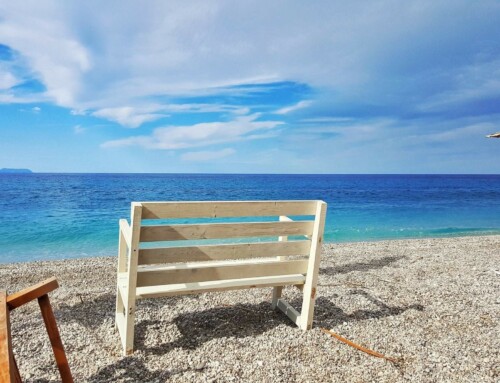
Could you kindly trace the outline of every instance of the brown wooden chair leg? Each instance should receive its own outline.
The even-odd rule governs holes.
[[[10,313],[7,304],[7,297],[5,291],[0,291],[0,382],[4,383],[21,383],[21,379],[12,350],[10,323]]]
[[[11,353],[11,356],[13,367],[12,366],[11,377],[12,381],[16,383],[22,383],[22,381],[18,367],[15,359],[13,353]]]
[[[61,339],[53,312],[48,295],[46,294],[38,298],[38,301],[45,324],[50,340],[56,361],[60,374],[63,383],[73,383],[73,379]]]

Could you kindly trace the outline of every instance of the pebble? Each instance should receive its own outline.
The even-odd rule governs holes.
[[[305,333],[292,324],[285,315],[272,310],[270,304],[271,289],[255,289],[138,301],[136,313],[136,349],[133,355],[122,358],[118,335],[114,328],[116,258],[110,257],[0,265],[0,288],[13,292],[55,275],[61,286],[50,295],[75,382],[351,382],[498,382],[500,378],[499,296],[500,280],[498,274],[484,270],[497,270],[500,263],[500,236],[480,236],[475,237],[327,244],[323,248],[313,329]],[[23,381],[29,382],[60,381],[37,304],[29,304],[11,314],[14,349]],[[360,345],[401,360],[398,364],[366,354],[335,339],[319,330],[324,327]],[[296,288],[284,288],[283,297],[299,310],[301,305],[301,294]]]

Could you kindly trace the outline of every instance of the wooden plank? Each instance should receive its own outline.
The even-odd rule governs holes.
[[[228,217],[257,216],[304,215],[314,215],[315,211],[316,201],[208,201],[186,202],[177,201],[179,202],[141,202],[143,209],[143,219],[174,218],[211,218]]]
[[[58,288],[58,283],[55,277],[53,277],[48,279],[30,287],[8,296],[7,299],[7,304],[10,310],[12,310],[25,304],[44,295],[49,293],[54,290]]]
[[[128,274],[127,272],[123,272],[118,274],[117,283],[117,293],[119,293],[119,296],[123,302],[122,302],[125,308],[126,305],[126,301],[125,300],[127,296],[128,292],[127,288],[128,280]],[[124,310],[123,307],[121,311],[116,310],[119,312],[124,315]]]
[[[307,240],[302,241],[246,243],[195,246],[179,247],[140,249],[138,264],[143,265],[165,263],[202,261],[232,259],[255,258],[276,256],[309,255],[311,241]]]
[[[251,261],[253,262],[235,261],[224,263],[211,262],[204,265],[199,265],[199,263],[194,263],[170,267],[156,268],[149,270],[139,270],[137,280],[137,287],[171,284],[202,282],[229,279],[261,277],[278,275],[301,274],[306,273],[308,260],[277,261],[273,258],[268,261],[264,262]]]
[[[287,216],[280,216],[279,219],[280,222],[292,222],[293,220]],[[281,241],[288,241],[288,236],[279,236],[278,240]]]
[[[130,228],[126,220],[120,220],[119,238],[118,251],[117,274],[124,273],[127,269],[127,265],[128,261],[127,257],[128,253],[131,243],[131,237]],[[123,301],[127,296],[120,292],[117,280],[117,287],[116,300],[115,313],[119,313],[123,315],[124,310],[126,302]],[[124,321],[121,322],[115,321],[115,325],[120,332],[120,336],[122,336],[123,331],[118,327],[124,324]],[[128,242],[127,239],[127,235],[128,237]]]
[[[119,222],[120,232],[123,237],[123,239],[128,247],[131,247],[131,238],[132,236],[131,229],[126,219],[120,219]]]
[[[5,291],[0,291],[0,382],[15,382],[15,369],[16,369],[12,353],[12,347],[10,327],[10,321],[9,310],[7,306],[7,299]]]
[[[273,288],[271,303],[274,310],[277,306],[278,300],[282,295],[283,286],[277,286]],[[289,222],[293,221],[292,219],[287,216],[279,216],[279,221],[283,222],[285,221]],[[279,242],[288,242],[288,236],[279,236],[278,239]],[[284,257],[283,257],[278,254],[276,254],[278,260],[284,260]]]
[[[279,219],[281,221],[293,221],[290,217],[284,216],[280,216]],[[310,235],[305,235],[304,237],[308,239],[312,238],[311,237]],[[288,237],[284,237],[282,238],[286,238]]]
[[[309,262],[306,280],[303,291],[304,298],[301,310],[301,321],[299,327],[304,330],[309,330],[312,326],[314,309],[317,292],[316,292],[319,269],[321,250],[323,239],[327,204],[322,201],[318,201],[317,205],[317,209],[315,217],[314,232],[313,231],[310,253],[308,261]]]
[[[139,273],[144,272],[167,271],[186,270],[201,269],[207,268],[239,265],[251,266],[276,262],[276,257],[269,257],[267,258],[252,258],[237,260],[206,261],[165,264],[145,265],[139,267],[138,269]],[[305,263],[308,260],[304,259]]]
[[[45,294],[37,299],[41,310],[42,315],[51,344],[56,361],[56,363],[60,373],[62,383],[73,383],[73,380],[69,366],[56,322],[52,309],[48,295]]]
[[[125,270],[124,272],[118,272],[117,277],[117,291],[115,317],[115,326],[118,331],[123,352],[124,354],[127,347],[126,340],[127,325],[126,320],[127,308],[127,302],[126,300],[128,292],[127,288],[128,280],[128,274]]]
[[[142,207],[141,203],[132,203],[131,212],[131,241],[127,255],[127,281],[124,293],[122,297],[126,303],[125,308],[125,319],[124,324],[126,328],[122,331],[125,335],[125,347],[123,350],[123,356],[129,355],[133,353],[134,337],[135,310],[136,302],[136,294],[137,274],[139,247],[140,235],[141,231]]]
[[[295,274],[293,275],[282,275],[267,277],[248,278],[217,281],[210,281],[194,283],[186,283],[141,287],[137,287],[137,298],[153,298],[157,297],[200,293],[207,292],[221,291],[242,289],[270,287],[276,286],[293,285],[304,283],[305,277],[301,274]]]
[[[295,222],[259,222],[237,223],[198,224],[145,226],[141,227],[141,242],[181,240],[216,239],[227,238],[252,237],[290,235],[307,235],[311,234],[314,226],[314,221],[299,221]]]
[[[277,302],[277,307],[291,319],[293,323],[297,324],[298,326],[300,323],[301,317],[300,313],[287,302],[282,299],[278,299]]]
[[[278,302],[279,299],[282,295],[283,286],[277,286],[273,288],[272,295],[271,304],[273,309],[276,309]]]
[[[125,335],[124,330],[126,329],[125,322],[125,317],[123,313],[117,313],[119,312],[115,313],[115,319],[116,327],[118,331],[120,337],[120,341],[122,346],[122,350],[126,348]]]

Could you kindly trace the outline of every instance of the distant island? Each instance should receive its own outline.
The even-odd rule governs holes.
[[[29,174],[34,173],[29,169],[19,169],[7,168],[4,168],[0,169],[0,174]]]

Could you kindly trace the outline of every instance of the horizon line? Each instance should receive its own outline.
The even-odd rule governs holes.
[[[413,175],[417,176],[434,175],[449,176],[453,175],[460,176],[471,176],[478,175],[476,176],[489,175],[500,175],[500,173],[243,173],[221,172],[208,172],[204,173],[200,172],[123,172],[58,172],[48,171],[38,172],[30,170],[30,173],[16,172],[8,172],[4,173],[0,172],[0,175],[24,175],[26,176],[39,174],[44,175],[54,174],[69,175],[89,175],[93,174],[106,175],[183,175],[307,175],[318,176],[325,175],[323,176],[334,175],[368,175],[372,176],[389,175],[399,175],[404,176]]]

